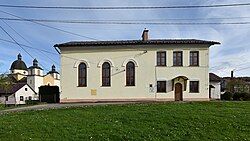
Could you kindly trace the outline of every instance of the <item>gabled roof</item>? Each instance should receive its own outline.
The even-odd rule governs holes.
[[[85,46],[103,46],[126,45],[148,45],[171,44],[204,44],[211,45],[220,44],[219,42],[202,40],[190,39],[155,39],[153,40],[145,40],[147,41],[139,40],[127,40],[109,41],[73,41],[65,43],[59,44],[55,44],[54,47],[64,47]]]
[[[209,73],[209,81],[212,82],[220,82],[221,80],[221,78],[215,74],[213,73]]]
[[[28,84],[22,83],[18,83],[16,84],[11,84],[9,88],[8,87],[7,91],[3,88],[5,87],[0,87],[0,94],[12,94],[16,92],[24,86]]]
[[[36,93],[28,84],[24,83],[14,83],[16,84],[11,84],[9,88],[8,87],[7,91],[4,89],[5,88],[0,86],[0,94],[14,94],[15,93],[20,89],[26,85],[35,93]]]

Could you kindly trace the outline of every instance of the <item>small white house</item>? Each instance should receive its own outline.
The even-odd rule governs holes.
[[[21,104],[25,104],[25,101],[28,100],[38,100],[38,94],[28,85],[24,83],[16,83],[18,84],[13,84],[7,89],[3,89],[5,88],[0,87],[0,103],[5,104],[13,104],[17,105]]]
[[[213,73],[209,73],[209,98],[212,99],[220,99],[221,89],[221,78],[215,74]]]

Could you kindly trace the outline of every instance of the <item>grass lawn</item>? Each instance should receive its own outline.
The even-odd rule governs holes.
[[[32,111],[0,115],[0,140],[116,140],[114,141],[123,140],[250,140],[250,102],[193,102],[189,103],[166,103],[144,104],[115,105],[101,106],[88,106],[80,108],[59,109],[55,110],[36,111]]]

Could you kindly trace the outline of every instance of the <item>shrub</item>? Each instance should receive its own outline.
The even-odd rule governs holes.
[[[243,100],[246,101],[250,101],[250,93],[245,93]]]
[[[233,96],[234,95],[230,92],[225,92],[225,93],[221,95],[221,100],[232,100]]]
[[[250,93],[234,93],[233,96],[233,100],[240,101],[249,101],[250,99]]]
[[[39,104],[39,100],[27,100],[25,101],[26,105],[35,105]]]
[[[247,93],[234,93],[233,96],[233,100],[239,101],[243,101],[246,94]]]

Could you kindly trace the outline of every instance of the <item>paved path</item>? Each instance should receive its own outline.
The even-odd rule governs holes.
[[[79,103],[63,104],[49,104],[37,105],[22,107],[13,108],[13,109],[0,110],[0,114],[15,112],[19,112],[31,110],[40,110],[55,109],[64,108],[75,107],[79,107],[99,105],[113,105],[128,104],[139,103],[137,102],[111,102],[109,103]]]

